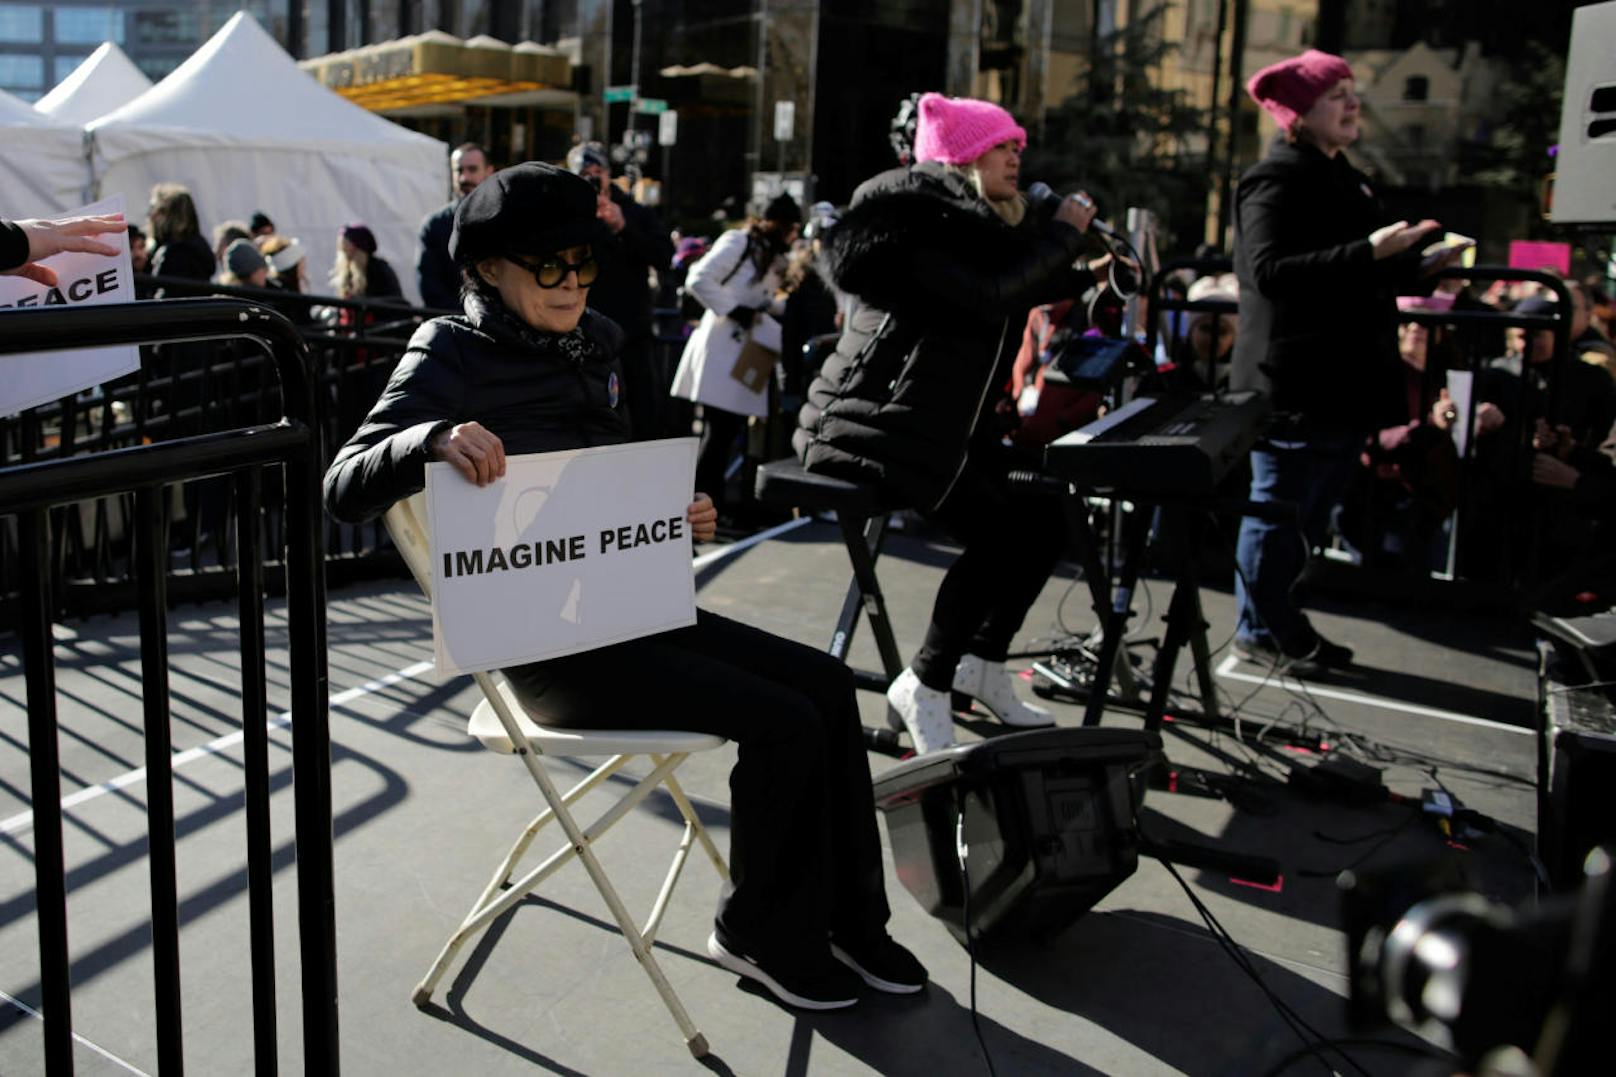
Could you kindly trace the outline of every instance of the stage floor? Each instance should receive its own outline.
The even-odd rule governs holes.
[[[412,583],[386,580],[332,592],[329,613],[342,1070],[350,1074],[682,1073],[951,1074],[985,1072],[972,1026],[967,952],[888,875],[893,934],[925,961],[934,979],[919,997],[868,996],[852,1011],[821,1015],[790,1012],[710,962],[704,948],[719,883],[705,862],[693,857],[657,941],[657,957],[713,1048],[705,1063],[694,1061],[579,866],[567,867],[463,953],[425,1013],[410,1005],[410,992],[538,800],[523,767],[469,742],[463,725],[478,696],[468,677],[445,681],[432,674],[430,613]],[[1345,1036],[1345,956],[1334,877],[1340,869],[1434,858],[1449,844],[1416,805],[1422,789],[1444,787],[1508,832],[1454,844],[1475,884],[1509,901],[1530,893],[1529,847],[1535,814],[1533,645],[1526,627],[1500,618],[1332,600],[1317,617],[1324,632],[1358,650],[1352,674],[1306,686],[1277,679],[1228,653],[1234,605],[1228,592],[1203,591],[1217,683],[1226,709],[1238,705],[1243,732],[1274,722],[1306,727],[1345,752],[1384,768],[1386,785],[1417,802],[1360,805],[1309,799],[1275,781],[1242,783],[1235,801],[1150,792],[1145,809],[1156,834],[1197,833],[1228,848],[1277,857],[1286,872],[1280,889],[1259,889],[1210,871],[1180,872],[1250,958],[1269,989],[1326,1036]],[[1301,1046],[1255,983],[1222,951],[1171,874],[1145,860],[1135,874],[1052,942],[985,953],[974,984],[981,1031],[999,1074],[1257,1074]],[[58,654],[75,1025],[79,1074],[155,1072],[137,626],[133,616],[96,619],[58,630]],[[247,954],[237,638],[233,603],[181,607],[170,614],[175,752],[185,752],[175,780],[182,932],[185,1051],[190,1072],[222,1075],[252,1068]],[[19,644],[5,640],[0,662],[0,1074],[42,1072],[38,979],[24,689]],[[819,647],[828,639],[849,571],[835,527],[806,521],[698,568],[698,601],[708,608]],[[281,1068],[301,1069],[289,728],[272,733]],[[926,534],[895,533],[879,568],[903,654],[916,647],[951,547]],[[598,849],[633,911],[649,910],[661,872],[638,864],[676,833],[671,811],[657,803],[632,815]],[[1234,738],[1176,724],[1164,740],[1175,763],[1280,776],[1297,752],[1263,756]],[[1043,654],[1051,640],[1092,625],[1086,588],[1065,573],[1049,583],[1019,636],[1017,650]],[[727,846],[729,749],[692,759],[681,779],[720,843]],[[272,714],[288,705],[283,606],[272,606],[269,670]],[[1153,580],[1137,605],[1139,634],[1159,637],[1171,588]],[[1375,1074],[1410,1072],[1407,1052],[1357,1047],[1352,1056]],[[877,667],[867,625],[852,648],[855,665]],[[883,722],[884,699],[860,693],[866,724]],[[551,761],[560,779],[586,772],[576,760]],[[1063,726],[1080,722],[1078,705],[1054,703]],[[994,731],[992,722],[960,727],[963,739]],[[1140,719],[1119,711],[1106,722],[1133,727]],[[877,774],[895,760],[871,755]]]

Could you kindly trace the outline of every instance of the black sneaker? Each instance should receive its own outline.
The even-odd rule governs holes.
[[[906,949],[884,933],[873,941],[855,942],[839,939],[831,944],[831,955],[858,975],[870,987],[883,992],[895,994],[916,993],[923,989],[928,979],[927,969]]]
[[[1351,648],[1330,641],[1321,636],[1316,636],[1317,642],[1309,658],[1326,668],[1341,669],[1353,665],[1354,653]]]
[[[843,966],[831,959],[828,953],[807,956],[795,962],[769,961],[767,966],[727,936],[722,941],[716,929],[708,939],[708,953],[720,966],[737,975],[758,982],[784,1004],[808,1010],[831,1010],[849,1007],[859,1001],[858,979]]]
[[[1306,655],[1299,656],[1286,653],[1273,639],[1237,639],[1232,648],[1236,657],[1261,667],[1272,673],[1284,673],[1299,679],[1308,679],[1316,677],[1326,669],[1326,664],[1315,657],[1317,647]],[[1352,653],[1347,651],[1349,662]]]

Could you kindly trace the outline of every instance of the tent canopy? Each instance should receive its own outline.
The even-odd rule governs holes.
[[[89,175],[84,158],[83,135],[79,126],[57,123],[17,97],[0,91],[0,163],[0,216],[7,218],[29,218],[58,214],[84,204]]]
[[[59,122],[85,124],[114,110],[142,95],[152,87],[152,83],[115,43],[105,42],[34,106],[41,113]]]
[[[309,278],[313,291],[325,291],[340,228],[347,222],[367,223],[378,240],[378,254],[393,264],[409,298],[418,299],[413,269],[416,237],[422,218],[448,201],[448,148],[444,143],[393,124],[329,92],[302,70],[252,17],[240,11],[192,56],[145,94],[87,125],[93,141],[92,167],[102,196],[123,192],[132,210],[146,203],[152,185],[170,180],[189,187],[206,229],[229,218],[246,219],[255,211],[267,213],[280,233],[298,237],[309,252]]]

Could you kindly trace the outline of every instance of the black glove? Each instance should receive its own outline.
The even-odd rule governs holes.
[[[750,328],[758,313],[755,308],[740,306],[732,309],[726,317],[743,327]]]

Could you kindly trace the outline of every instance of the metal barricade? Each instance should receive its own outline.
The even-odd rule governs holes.
[[[307,351],[291,322],[260,304],[220,298],[16,312],[6,315],[0,355],[56,348],[231,339],[249,341],[270,353],[278,380],[278,420],[77,456],[30,460],[0,469],[0,517],[16,518],[22,587],[18,628],[24,650],[46,1073],[71,1073],[73,1045],[53,633],[56,553],[50,515],[52,508],[103,497],[132,497],[133,551],[140,623],[158,1061],[163,1073],[182,1073],[179,940],[167,650],[168,558],[164,494],[173,484],[205,476],[229,476],[237,513],[235,573],[239,600],[254,1050],[257,1073],[276,1072],[276,1012],[272,918],[263,554],[259,521],[264,506],[262,472],[278,468],[287,598],[304,1059],[308,1068],[335,1074],[339,1067],[324,575],[319,482],[325,460]]]
[[[1473,385],[1496,355],[1481,343],[1488,335],[1502,336],[1504,329],[1547,330],[1554,334],[1554,351],[1548,366],[1548,394],[1543,410],[1550,415],[1558,414],[1559,395],[1567,365],[1576,361],[1570,354],[1568,315],[1523,315],[1478,305],[1444,310],[1417,308],[1399,312],[1400,321],[1453,331],[1458,367],[1427,367],[1427,379],[1456,368],[1470,373]],[[1184,258],[1167,262],[1150,282],[1146,293],[1150,315],[1145,327],[1145,349],[1159,361],[1181,359],[1191,351],[1188,336],[1194,314],[1206,313],[1238,319],[1238,304],[1222,300],[1193,300],[1164,293],[1170,282],[1230,272],[1233,264],[1226,258],[1202,259]],[[1479,510],[1471,494],[1476,463],[1476,436],[1466,437],[1458,461],[1459,501],[1451,522],[1445,566],[1432,577],[1449,582],[1463,576],[1461,560],[1468,534],[1488,523],[1475,517]],[[1558,312],[1569,312],[1572,300],[1563,280],[1553,274],[1499,266],[1444,269],[1436,278],[1470,282],[1517,281],[1539,284],[1556,295]],[[1530,462],[1532,425],[1523,421],[1516,423],[1504,470],[1510,475],[1524,475]],[[1525,566],[1525,578],[1505,581],[1515,585],[1535,579],[1538,530],[1528,536],[1526,550],[1505,547],[1500,555],[1506,566]],[[1474,431],[1478,395],[1472,392],[1466,414],[1457,419],[1467,431]],[[1215,388],[1227,374],[1227,362],[1214,364],[1203,380]],[[1524,376],[1513,406],[1519,415],[1525,415],[1526,389]],[[1376,538],[1374,513],[1368,511],[1366,529]],[[1424,387],[1435,398],[1435,386]]]

